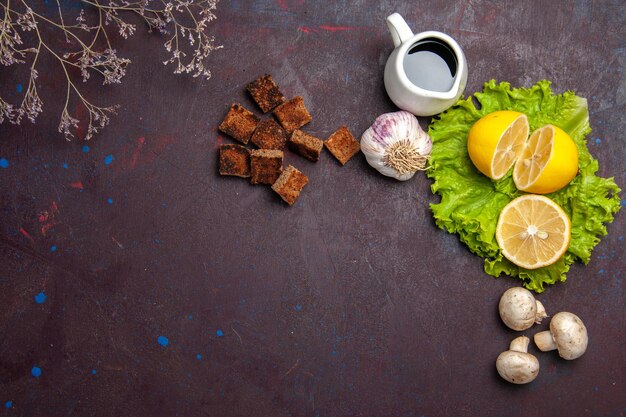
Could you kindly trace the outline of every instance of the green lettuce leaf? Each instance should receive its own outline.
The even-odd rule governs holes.
[[[602,178],[595,175],[598,170],[598,161],[591,156],[586,144],[586,136],[591,132],[586,100],[569,91],[559,95],[553,94],[549,81],[543,80],[529,88],[512,89],[509,83],[492,80],[484,84],[483,91],[459,102],[432,122],[428,130],[433,142],[431,166],[426,175],[434,180],[430,189],[441,197],[441,201],[431,206],[436,225],[452,233],[456,233],[472,252],[485,259],[484,269],[487,274],[497,277],[503,274],[520,278],[528,289],[542,293],[545,285],[565,281],[570,265],[578,260],[588,264],[593,248],[599,243],[600,237],[607,234],[606,224],[611,222],[621,206],[618,187],[612,178]],[[556,263],[547,267],[531,270],[518,267],[503,257],[495,238],[495,233],[498,217],[504,206],[521,194],[516,188],[510,171],[502,180],[494,181],[483,175],[474,167],[467,153],[467,137],[472,124],[485,114],[505,109],[523,112],[528,116],[531,131],[547,124],[558,126],[568,133],[576,143],[579,153],[579,173],[567,187],[548,195],[563,208],[572,221],[572,233],[570,247],[564,256]]]

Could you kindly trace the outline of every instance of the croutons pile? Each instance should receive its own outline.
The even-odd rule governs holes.
[[[245,146],[234,144],[221,145],[219,155],[219,174],[224,175],[237,176],[251,179],[251,184],[268,184],[288,205],[293,205],[301,191],[308,182],[308,177],[291,165],[283,169],[283,150],[286,145],[294,152],[314,162],[318,161],[324,145],[338,161],[343,165],[361,149],[359,143],[345,126],[340,127],[324,141],[301,130],[312,118],[300,96],[287,101],[270,75],[265,75],[247,85],[247,90],[264,114],[273,110],[273,114],[276,119],[270,118],[261,119],[238,103],[232,104],[226,116],[220,125],[219,130],[245,145],[250,142],[259,149],[249,149]]]

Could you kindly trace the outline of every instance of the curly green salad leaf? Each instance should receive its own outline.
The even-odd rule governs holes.
[[[471,97],[460,101],[431,123],[428,130],[433,142],[430,168],[427,173],[434,181],[431,190],[441,197],[441,201],[431,207],[437,226],[451,233],[457,233],[472,252],[484,258],[484,271],[496,278],[502,274],[520,278],[527,289],[542,292],[545,285],[564,281],[570,266],[576,259],[588,264],[593,249],[607,232],[605,224],[610,223],[620,208],[619,188],[612,178],[602,178],[595,175],[598,169],[598,161],[591,156],[586,145],[586,136],[591,132],[586,100],[569,91],[559,95],[553,94],[549,81],[543,80],[529,88],[512,89],[509,83],[492,80],[484,84],[484,90],[473,95],[480,105],[476,107]],[[570,248],[556,264],[533,270],[520,268],[503,257],[495,238],[497,220],[504,206],[521,194],[515,187],[512,177],[512,170],[502,179],[494,181],[483,175],[474,167],[467,153],[467,139],[470,128],[480,117],[492,112],[505,109],[523,112],[528,116],[531,131],[547,124],[558,126],[568,133],[576,143],[579,153],[579,173],[568,186],[548,196],[560,205],[572,220],[572,231]]]

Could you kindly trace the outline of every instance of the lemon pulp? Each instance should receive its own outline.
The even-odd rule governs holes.
[[[527,269],[535,269],[553,264],[559,260],[569,247],[571,236],[571,223],[568,216],[559,205],[545,196],[529,194],[516,198],[505,207],[500,214],[496,230],[496,239],[503,255],[514,264]]]
[[[578,151],[576,145],[568,134],[556,126],[546,125],[532,133],[525,145],[514,168],[513,179],[517,188],[522,191],[538,194],[545,194],[557,191],[565,186],[576,176],[578,169]]]
[[[522,113],[508,110],[503,110],[490,113],[482,117],[471,127],[468,138],[468,155],[478,170],[490,178],[496,180],[501,179],[511,168],[522,152],[529,133],[529,125],[527,116]]]

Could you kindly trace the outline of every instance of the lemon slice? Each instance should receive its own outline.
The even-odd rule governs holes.
[[[565,186],[576,176],[578,169],[578,151],[576,145],[569,135],[558,127],[551,125],[546,125],[532,133],[521,153],[513,171],[513,177],[516,187],[520,190],[531,193],[540,194],[545,194],[557,191]]]
[[[505,206],[500,214],[496,230],[496,239],[503,255],[514,264],[527,269],[535,269],[551,265],[560,259],[569,247],[571,236],[571,221],[561,207],[549,198],[539,195],[530,194],[518,197]]]
[[[523,150],[529,133],[529,123],[526,114],[514,111],[504,110],[489,113],[474,123],[470,130],[467,143],[469,156],[478,170],[490,178],[496,180],[501,179],[513,165]]]

